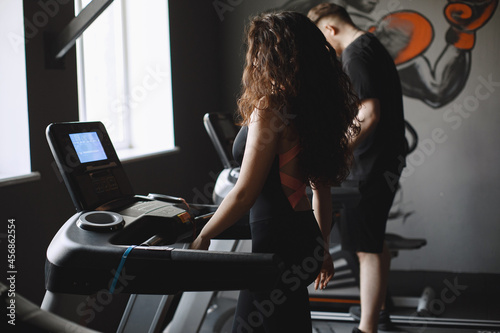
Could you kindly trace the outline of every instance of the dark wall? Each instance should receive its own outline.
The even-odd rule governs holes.
[[[53,168],[53,159],[45,138],[45,128],[50,122],[71,121],[78,120],[77,79],[75,49],[71,49],[64,59],[64,69],[46,69],[44,61],[44,35],[48,32],[58,32],[74,17],[73,1],[53,1],[47,2],[24,0],[24,15],[28,25],[36,26],[36,30],[30,31],[26,46],[28,103],[32,162],[32,170],[41,173],[41,180],[0,187],[2,234],[6,232],[7,220],[13,218],[16,222],[16,291],[36,303],[41,303],[44,293],[44,272],[45,252],[52,238],[60,227],[75,211],[65,187],[59,180]],[[170,1],[170,17],[173,87],[173,100],[176,144],[181,150],[171,154],[123,164],[137,194],[153,192],[182,196],[189,201],[205,202],[209,199],[203,192],[208,192],[214,181],[214,177],[222,167],[203,127],[202,118],[204,113],[220,111],[219,75],[221,64],[219,60],[217,31],[219,22],[216,15],[205,15],[213,9],[211,1]],[[41,3],[56,3],[49,14],[42,8]],[[0,278],[4,281],[6,270],[2,269]],[[2,252],[7,248],[2,238]],[[46,22],[36,20],[44,17],[48,18]]]

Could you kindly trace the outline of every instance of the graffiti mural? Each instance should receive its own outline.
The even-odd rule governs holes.
[[[369,31],[376,35],[392,56],[397,66],[401,80],[404,95],[409,97],[418,99],[432,108],[439,108],[453,101],[463,89],[469,77],[472,59],[472,51],[476,42],[476,34],[478,30],[487,24],[497,8],[498,0],[464,0],[460,1],[448,0],[442,9],[444,17],[449,26],[445,34],[445,40],[436,42],[444,45],[440,54],[435,61],[431,61],[426,55],[426,51],[434,41],[434,26],[424,14],[416,11],[404,10],[393,11],[379,19],[374,18],[372,14],[379,4],[379,0],[337,0],[332,2],[345,7],[351,15],[354,21],[361,29]],[[291,0],[284,4],[280,9],[296,10],[306,14],[310,8],[327,1],[315,0]]]

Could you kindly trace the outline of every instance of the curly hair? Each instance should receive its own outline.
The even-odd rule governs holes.
[[[305,16],[298,12],[284,12],[264,13],[254,18],[247,29],[247,45],[246,62],[242,79],[242,93],[238,102],[240,125],[248,124],[252,113],[257,108],[272,112],[279,112],[298,135],[301,151],[298,157],[301,170],[305,177],[312,185],[323,184],[336,185],[347,177],[352,156],[349,146],[350,138],[358,134],[359,130],[355,122],[360,101],[352,89],[349,78],[343,71],[334,49],[326,40],[321,31]]]

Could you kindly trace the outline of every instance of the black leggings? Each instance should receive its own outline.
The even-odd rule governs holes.
[[[240,293],[232,331],[234,333],[267,332],[312,332],[308,292],[307,288],[315,279],[320,271],[324,253],[324,245],[318,225],[312,211],[296,212],[266,220],[251,222],[252,240],[252,253],[277,253],[285,263],[285,269],[277,285],[272,290],[262,291],[254,291],[244,290]]]

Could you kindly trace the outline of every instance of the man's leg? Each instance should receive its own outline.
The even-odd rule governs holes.
[[[380,311],[385,300],[387,288],[387,282],[390,264],[390,254],[384,242],[383,253],[375,253],[357,252],[360,264],[360,285],[361,315],[361,320],[358,328],[365,333],[370,333],[377,332],[377,326]]]

